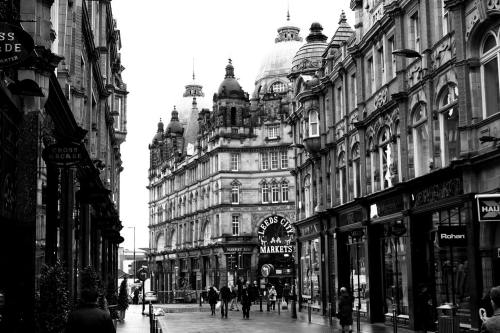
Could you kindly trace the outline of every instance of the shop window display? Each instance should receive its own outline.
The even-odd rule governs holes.
[[[302,278],[302,297],[304,301],[310,301],[312,307],[321,308],[320,279],[320,242],[319,238],[302,242],[301,260]]]
[[[359,302],[361,306],[359,314],[363,317],[369,317],[369,287],[368,274],[366,264],[367,261],[365,248],[366,240],[366,235],[358,238],[349,236],[349,242],[350,272],[350,279],[352,294],[354,298],[353,308],[356,312]]]

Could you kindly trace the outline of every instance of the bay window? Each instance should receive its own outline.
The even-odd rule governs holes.
[[[314,110],[309,112],[309,137],[312,137],[319,136],[319,125],[318,112]]]
[[[439,137],[441,138],[440,142],[441,160],[440,162],[442,166],[447,166],[451,161],[459,158],[460,149],[459,148],[459,141],[458,122],[459,118],[458,111],[458,89],[456,85],[452,84],[448,84],[439,97]]]

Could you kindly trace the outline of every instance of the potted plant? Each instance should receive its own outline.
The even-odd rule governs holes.
[[[36,298],[36,315],[37,331],[41,333],[60,333],[64,330],[71,307],[68,289],[66,283],[67,275],[61,263],[59,261],[53,266],[44,265],[41,270],[40,285],[40,290]]]
[[[118,302],[117,302],[119,314],[119,320],[123,322],[125,315],[125,313],[129,305],[128,298],[128,287],[127,278],[125,277],[121,283],[120,285],[118,297]]]

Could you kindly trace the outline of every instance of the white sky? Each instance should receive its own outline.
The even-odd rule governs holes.
[[[194,57],[196,82],[204,86],[205,98],[198,100],[198,108],[205,107],[212,109],[212,98],[224,76],[227,59],[231,57],[235,70],[235,74],[244,90],[251,95],[254,89],[254,82],[264,55],[271,49],[279,27],[285,25],[288,2],[290,7],[291,22],[301,29],[300,34],[305,40],[312,22],[320,22],[324,29],[323,33],[330,39],[337,28],[342,8],[346,13],[349,25],[354,27],[354,13],[349,9],[350,0],[195,0],[186,1],[166,0],[149,0],[140,2],[132,0],[114,0],[112,4],[114,17],[121,32],[122,46],[122,65],[126,68],[123,74],[129,93],[127,101],[127,138],[121,149],[124,169],[121,175],[121,202],[120,217],[124,226],[121,232],[126,241],[120,245],[132,250],[135,227],[136,248],[149,247],[148,230],[148,192],[146,188],[148,181],[149,153],[148,145],[156,132],[159,118],[167,125],[174,105],[190,105],[183,98],[184,86],[192,82],[192,65]]]

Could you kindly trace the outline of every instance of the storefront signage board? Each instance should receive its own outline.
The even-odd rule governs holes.
[[[44,149],[42,153],[45,161],[60,167],[67,167],[75,165],[81,162],[84,158],[84,154],[82,146],[79,144],[73,144],[69,143],[65,144],[60,143],[56,143],[49,146]]]
[[[252,250],[252,248],[248,247],[227,247],[225,251],[226,252],[234,253],[239,252],[251,252]]]
[[[400,194],[399,196],[391,197],[384,200],[381,200],[376,203],[378,215],[379,217],[396,213],[400,212],[404,210],[403,198]]]
[[[475,196],[477,202],[478,214],[478,221],[481,222],[496,221],[500,221],[500,194],[480,194]]]
[[[0,22],[0,68],[3,68],[18,64],[25,60],[30,55],[34,48],[34,42],[31,36],[19,26],[13,25],[8,23]]]
[[[465,226],[439,226],[438,229],[437,234],[439,246],[467,246],[467,234]]]
[[[438,182],[432,185],[414,193],[413,196],[413,203],[414,207],[418,207],[424,205],[437,202],[441,200],[463,194],[462,178],[456,177],[446,181]]]
[[[276,215],[271,215],[265,219],[260,224],[257,232],[259,243],[259,247],[260,253],[265,254],[292,253],[295,239],[295,228],[286,218]]]

